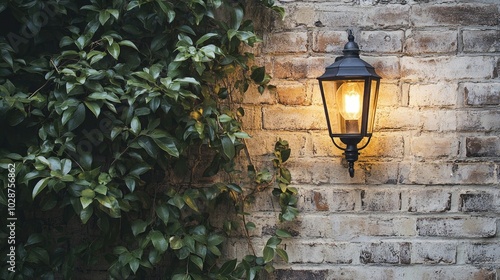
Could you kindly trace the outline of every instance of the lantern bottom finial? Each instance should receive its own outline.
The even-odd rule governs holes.
[[[354,162],[349,162],[348,165],[349,174],[352,179],[354,176]]]
[[[363,139],[361,138],[341,138],[342,142],[347,145],[347,146],[344,151],[345,158],[348,163],[348,167],[350,178],[354,177],[354,162],[358,160],[358,158],[359,154],[357,144]]]

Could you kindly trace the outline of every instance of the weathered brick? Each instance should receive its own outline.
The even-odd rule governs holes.
[[[500,83],[460,83],[459,88],[460,93],[463,94],[465,100],[465,104],[471,106],[500,105]]]
[[[272,74],[274,78],[283,79],[301,79],[307,77],[308,73],[308,62],[305,58],[287,57],[280,57],[278,60],[276,57],[273,66]]]
[[[450,191],[439,189],[419,189],[415,190],[409,190],[407,197],[408,197],[408,207],[407,211],[412,212],[424,213],[437,212],[445,212],[450,210],[451,206],[451,201],[452,195]]]
[[[413,242],[411,246],[412,253],[411,254],[411,259],[413,264],[456,264],[457,245],[455,243],[443,242],[427,241],[429,242]]]
[[[457,84],[446,83],[440,82],[441,83],[427,84],[413,84],[409,85],[409,105],[418,107],[433,106],[433,107],[440,106],[452,106],[456,105],[457,101]]]
[[[360,263],[365,264],[400,264],[401,251],[406,257],[408,246],[400,246],[400,244],[391,242],[390,243],[384,242],[379,243],[374,243],[368,244],[363,246],[360,253]]]
[[[304,158],[299,161],[288,162],[288,166],[293,176],[293,182],[300,184],[359,184],[365,182],[365,172],[361,167],[363,166],[358,163],[354,163],[356,176],[353,178],[349,177],[347,166],[343,164],[341,158],[315,159],[310,159]]]
[[[437,163],[425,162],[411,163],[408,173],[403,180],[404,183],[421,184],[492,184],[497,182],[496,176],[495,165],[491,163],[484,163],[480,164],[470,163],[449,163],[443,162]]]
[[[281,82],[277,88],[278,102],[284,105],[311,105],[311,96],[307,96],[306,87],[303,83],[297,82],[286,82]]]
[[[261,95],[257,89],[257,87],[253,86],[251,86],[241,97],[241,103],[246,104],[276,104],[277,102],[277,95],[276,91],[272,90],[268,90],[264,91]]]
[[[360,153],[365,160],[368,157],[378,157],[382,156],[385,158],[402,158],[404,153],[404,141],[403,137],[394,133],[382,132],[375,132],[372,136],[370,142],[366,148],[360,151]]]
[[[377,107],[388,106],[401,106],[402,96],[401,88],[398,84],[394,83],[385,83],[383,79],[380,85]]]
[[[285,5],[284,7],[287,15],[283,21],[277,20],[273,21],[273,30],[287,30],[294,29],[300,26],[313,27],[315,26],[315,22],[319,21],[319,14],[320,12],[315,9],[313,3],[302,2],[295,5]]]
[[[430,108],[426,109],[420,109],[421,119],[421,127],[422,131],[430,131],[447,132],[447,133],[456,131],[459,120],[458,121],[457,112],[452,108],[444,108],[437,110],[434,108]]]
[[[479,268],[472,266],[416,266],[412,268],[405,269],[405,273],[406,272],[402,278],[394,278],[397,279],[409,279],[432,280],[440,279],[445,280],[495,280],[497,275],[494,269],[483,268]]]
[[[416,225],[416,229],[419,236],[450,237],[464,237],[468,238],[477,237],[494,237],[496,234],[496,218],[464,216],[459,217],[442,218],[432,217],[425,217],[417,218]]]
[[[459,147],[459,139],[456,137],[452,137],[444,136],[440,134],[435,135],[433,134],[423,134],[420,136],[410,138],[410,145],[411,155],[415,157],[424,159],[431,158],[454,158],[458,155]]]
[[[382,56],[378,57],[370,56],[363,56],[363,53],[361,53],[361,58],[373,66],[376,70],[377,74],[381,76],[384,80],[387,79],[398,79],[401,77],[401,73],[400,58],[395,56]]]
[[[500,16],[498,6],[494,4],[485,4],[475,3],[473,4],[466,4],[420,5],[413,5],[411,11],[411,21],[413,25],[417,27],[426,26],[464,26],[471,25],[475,26],[479,25],[486,26],[494,26],[498,24],[498,19]]]
[[[354,260],[358,258],[359,252],[358,245],[353,243],[341,242],[313,241],[296,242],[292,240],[285,240],[284,243],[286,245],[289,258],[289,263],[310,263],[317,264],[321,263],[338,264],[351,264]]]
[[[312,145],[312,155],[316,157],[342,157],[342,151],[335,147],[331,139],[327,130],[316,132],[311,133]],[[326,123],[326,117],[325,120]],[[338,141],[338,139],[335,140]]]
[[[380,29],[383,28],[408,26],[409,22],[409,11],[410,7],[407,5],[391,5],[390,9],[383,6],[377,6],[369,9],[369,10],[362,6],[338,6],[332,3],[324,3],[320,11],[318,11],[317,16],[321,23],[326,26],[345,27],[351,28],[354,26],[361,28],[366,26],[373,27],[374,23],[376,23],[375,27]]]
[[[376,162],[371,162],[363,164],[366,171],[366,183],[371,185],[374,184],[386,184],[393,185],[397,184],[398,180],[399,168],[399,163],[395,162],[382,162],[378,161]]]
[[[331,228],[329,233],[325,233],[325,236],[330,236],[336,240],[351,240],[361,238],[387,236],[385,237],[405,236],[407,237],[416,235],[415,226],[415,218],[411,217],[388,216],[384,215],[332,215],[330,220],[332,228]]]
[[[468,191],[468,192],[460,194],[459,201],[459,211],[466,212],[486,212],[494,210],[494,204],[495,198],[492,193],[482,192],[478,192]]]
[[[275,279],[301,280],[305,279],[312,280],[321,280],[326,279],[327,275],[327,270],[307,270],[285,269],[279,269],[274,272]]]
[[[350,265],[343,265],[341,266],[331,266],[327,269],[320,269],[316,267],[311,268],[311,272],[322,271],[321,275],[317,276],[313,272],[311,277],[324,277],[322,278],[307,278],[309,274],[302,274],[303,268],[299,268],[295,270],[288,268],[289,274],[281,274],[277,271],[266,280],[297,279],[313,279],[343,279],[341,280],[356,279],[385,280],[407,279],[434,280],[438,279],[443,280],[495,280],[497,274],[494,268],[478,268],[474,266],[387,266],[389,265],[378,266],[372,265],[368,266]],[[294,271],[300,271],[296,274],[293,274]],[[291,278],[295,276],[304,278]]]
[[[460,131],[481,132],[500,131],[500,122],[498,121],[500,118],[500,111],[496,110],[483,110],[477,111],[470,110],[466,111],[461,111],[457,112],[459,121],[457,125],[457,130]]]
[[[468,245],[466,251],[467,258],[466,262],[473,264],[494,263],[498,264],[500,257],[500,245],[496,242],[483,242],[479,243],[473,243]]]
[[[414,57],[406,56],[401,58],[401,74],[405,80],[418,81],[422,80],[427,81],[455,80],[468,79],[487,79],[492,77],[495,63],[495,58],[486,56],[462,57],[455,56],[423,57]]]
[[[355,190],[338,190],[336,189],[332,190],[331,187],[325,187],[320,189],[306,190],[301,190],[299,187],[300,199],[297,205],[301,211],[319,211],[338,212],[353,211],[355,207],[356,201],[356,197],[360,194]]]
[[[267,107],[263,108],[263,128],[273,130],[299,130],[322,129],[326,129],[327,126],[323,107],[318,106],[294,107],[275,106],[273,107]]]
[[[361,206],[362,210],[367,211],[380,211],[384,212],[391,211],[397,211],[401,210],[401,193],[392,189],[386,189],[382,190],[361,190]]]
[[[481,137],[466,137],[466,153],[467,157],[496,157],[500,156],[500,137],[494,136],[485,136]]]
[[[347,33],[344,31],[321,30],[313,32],[312,43],[312,49],[314,52],[327,53],[333,53],[341,55],[345,44],[347,43]]]
[[[312,78],[316,78],[323,74],[325,70],[325,58],[321,57],[297,57],[281,56],[279,57],[274,57],[272,73],[273,78],[282,79],[295,79]],[[333,61],[329,64],[333,63]]]
[[[377,108],[377,114],[375,120],[375,127],[379,129],[407,129],[416,128],[420,126],[421,122],[421,113],[413,109],[406,107],[399,107],[397,108]]]
[[[308,45],[306,32],[283,32],[279,33],[271,33],[265,38],[263,48],[264,52],[272,54],[281,53],[303,53],[307,51],[307,45]]]
[[[500,51],[500,30],[465,30],[462,32],[463,40],[463,52],[476,52],[485,53],[489,52],[491,53]]]
[[[249,131],[252,130],[260,130],[262,127],[262,113],[261,108],[260,106],[246,105],[242,105],[241,108],[243,108],[244,112],[244,116],[242,117],[242,121],[244,129]]]
[[[408,1],[406,0],[360,0],[359,3],[361,5],[377,5],[396,4],[400,4],[404,5],[408,3]]]
[[[369,53],[373,52],[380,53],[397,53],[402,52],[404,33],[403,31],[361,31],[358,41],[360,49],[364,52]]]
[[[332,224],[331,219],[327,216],[323,215],[319,215],[319,213],[317,213],[304,216],[298,216],[298,222],[294,222],[290,227],[290,230],[298,232],[299,236],[303,238],[329,238],[335,235],[332,231]]]
[[[432,31],[424,30],[410,30],[407,34],[405,45],[405,52],[409,54],[422,54],[433,53],[437,54],[446,53],[455,53],[457,50],[457,38],[458,36],[457,31],[447,30]]]

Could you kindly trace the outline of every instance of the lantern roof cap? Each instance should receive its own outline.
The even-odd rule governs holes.
[[[344,56],[337,57],[334,63],[327,67],[325,73],[317,79],[321,80],[342,79],[352,77],[366,77],[381,78],[376,72],[373,66],[363,60],[359,56],[360,50],[358,44],[354,41],[354,37],[351,30],[348,30],[348,41],[345,45],[343,50]]]

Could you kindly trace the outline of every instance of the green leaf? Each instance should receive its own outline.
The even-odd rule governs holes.
[[[107,10],[103,10],[99,12],[99,23],[100,21],[101,25],[103,25],[108,21],[111,15]]]
[[[235,154],[235,148],[233,143],[229,137],[225,136],[221,139],[223,150],[224,155],[230,160],[234,158]]]
[[[114,42],[109,46],[108,45],[107,50],[110,55],[117,60],[120,54],[120,45],[118,43]]]
[[[276,246],[280,244],[282,240],[279,238],[275,236],[273,236],[267,241],[266,246],[274,249],[276,248]]]
[[[158,205],[155,210],[156,213],[164,223],[166,226],[169,220],[170,213],[168,208],[166,205],[162,204],[163,205]]]
[[[227,187],[232,190],[238,193],[243,193],[243,191],[241,187],[233,183],[229,183],[228,185],[227,183]]]
[[[287,231],[281,229],[277,229],[276,231],[276,235],[279,237],[284,238],[288,238],[293,236]]]
[[[240,7],[236,7],[231,11],[233,12],[232,16],[232,20],[231,25],[232,29],[238,30],[242,21],[244,16],[244,12],[242,8]]]
[[[196,43],[194,44],[198,46],[202,44],[209,39],[215,37],[219,35],[216,33],[207,33],[205,34],[196,41]]]
[[[288,262],[289,260],[287,252],[285,250],[278,248],[275,250],[276,252],[281,258],[284,262]]]
[[[251,222],[247,222],[245,226],[247,230],[254,230],[256,227],[255,223]]]
[[[88,207],[83,209],[82,210],[79,215],[81,220],[83,224],[86,224],[91,217],[93,213],[93,207],[91,206]]]
[[[85,118],[85,105],[82,103],[80,103],[77,107],[77,108],[73,114],[72,118],[68,120],[67,125],[69,131],[71,131],[75,129],[81,125],[84,122]]]
[[[95,93],[91,93],[87,98],[91,100],[108,100],[115,103],[119,103],[120,101],[117,95],[111,92],[93,92]]]
[[[149,223],[140,219],[136,219],[138,220],[132,221],[131,226],[132,232],[135,237],[141,233],[145,232],[146,229]]]
[[[79,50],[83,50],[87,45],[89,40],[85,35],[80,35],[75,42],[75,44],[78,48]]]
[[[253,69],[251,74],[251,78],[255,83],[259,84],[264,82],[266,77],[265,67],[258,67],[254,69]]]
[[[195,255],[191,255],[190,257],[190,261],[194,264],[201,270],[203,270],[203,262],[202,258],[199,258],[201,257]]]
[[[141,124],[138,118],[139,117],[133,117],[131,121],[131,131],[135,134],[133,135],[138,135],[140,133],[141,129]]]
[[[178,250],[182,248],[184,244],[181,238],[177,236],[172,236],[169,241],[170,241],[170,247],[174,250]]]
[[[210,246],[215,246],[220,245],[223,241],[224,243],[225,238],[223,236],[215,234],[213,234],[209,236],[207,240],[207,245]]]
[[[130,47],[136,50],[136,51],[140,51],[139,50],[137,47],[132,41],[128,40],[123,40],[118,43],[121,46],[125,46]]]
[[[39,243],[43,241],[44,239],[43,235],[41,234],[33,233],[35,234],[30,234],[27,241],[26,242],[25,246],[33,245]]]
[[[83,209],[87,208],[88,206],[92,204],[93,200],[93,198],[83,197],[84,196],[80,197],[80,201]]]
[[[175,139],[172,137],[164,137],[162,138],[152,138],[159,148],[163,150],[172,156],[177,157],[179,157],[180,154],[177,148]]]
[[[156,249],[161,253],[164,253],[168,248],[168,243],[163,234],[160,232],[156,230],[154,230],[150,232],[150,237],[154,247]]]
[[[35,186],[32,192],[32,197],[33,199],[47,186],[49,178],[44,178],[40,180],[39,180]]]
[[[84,103],[94,115],[98,118],[101,110],[101,108],[98,103],[94,102],[84,101]]]
[[[267,263],[273,260],[274,256],[275,249],[274,251],[274,249],[267,246],[265,246],[263,252],[263,258],[265,263]]]
[[[13,60],[11,54],[7,50],[3,49],[1,51],[1,55],[4,60],[4,61],[8,63],[10,67],[11,67],[15,66],[13,64]]]
[[[131,269],[134,274],[136,273],[138,269],[140,264],[140,260],[135,258],[133,259],[129,262],[129,265]]]
[[[218,119],[219,119],[219,122],[224,123],[229,122],[233,120],[234,119],[226,114],[221,114],[223,115],[220,115]]]
[[[184,194],[183,197],[184,202],[192,209],[197,212],[199,212],[199,210],[197,206],[192,197],[186,194]]]
[[[237,260],[238,259],[235,259],[228,261],[223,264],[219,270],[219,272],[217,272],[223,276],[227,276],[231,274],[234,270],[236,268]]]
[[[138,140],[138,143],[148,154],[150,156],[153,158],[157,158],[158,154],[158,149],[153,145],[153,141],[149,138],[141,136]]]

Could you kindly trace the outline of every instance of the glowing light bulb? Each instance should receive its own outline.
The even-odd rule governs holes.
[[[358,122],[361,117],[362,113],[362,87],[360,86],[361,82],[348,81],[340,86],[337,91],[336,95],[338,106],[339,111],[345,121],[346,133],[359,133],[359,126]]]
[[[344,118],[347,120],[358,120],[361,115],[360,104],[360,100],[361,98],[359,93],[357,92],[351,91],[344,95],[345,102],[344,105],[345,107],[343,111],[344,111]]]

